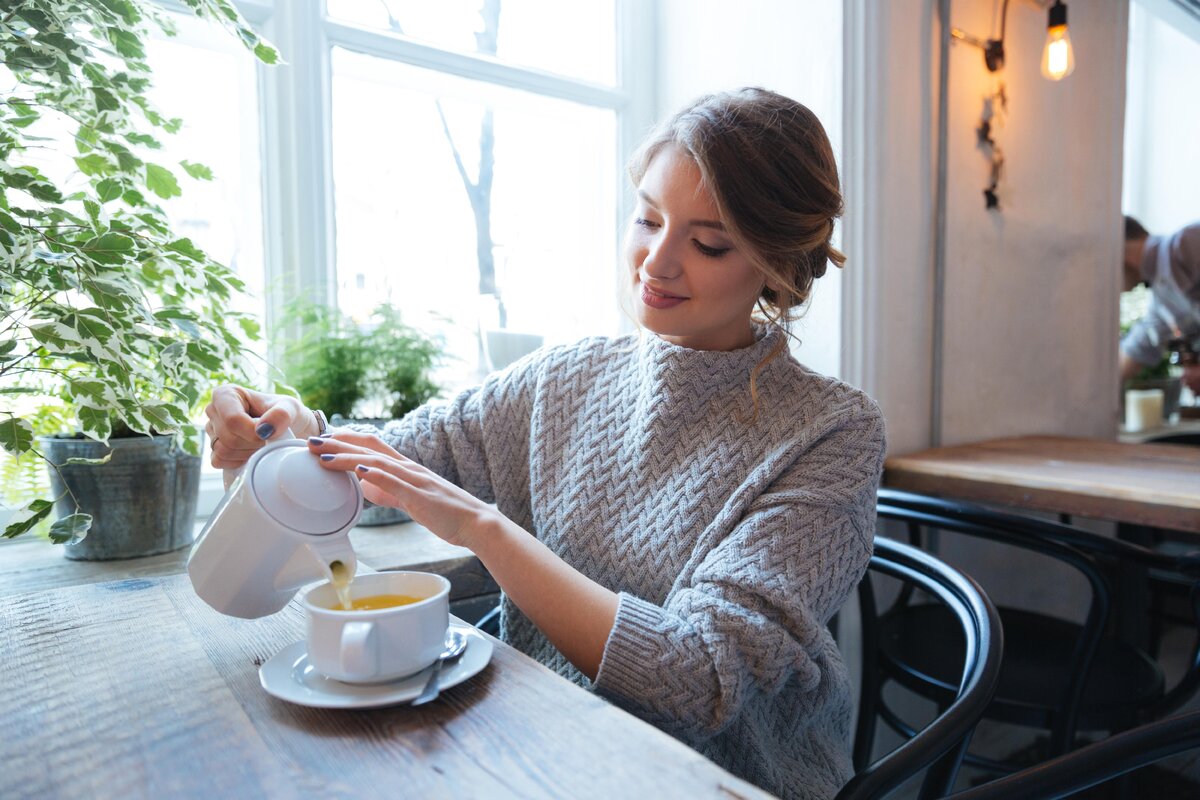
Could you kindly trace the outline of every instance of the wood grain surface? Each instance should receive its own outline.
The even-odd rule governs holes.
[[[489,667],[427,706],[353,711],[309,709],[272,698],[259,686],[258,665],[304,634],[302,614],[293,606],[262,620],[238,620],[217,614],[196,598],[185,575],[162,578],[139,578],[9,596],[0,607],[0,661],[6,672],[0,691],[0,765],[0,798],[258,797],[571,798],[768,797],[762,791],[730,775],[678,741],[574,685],[499,641]]]
[[[938,448],[886,460],[883,483],[892,488],[1019,507],[1200,533],[1200,448],[1180,445],[1144,444],[1054,436],[1029,436]]]

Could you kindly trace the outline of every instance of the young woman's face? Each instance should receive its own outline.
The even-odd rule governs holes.
[[[692,159],[677,148],[667,147],[654,156],[638,188],[637,209],[625,241],[634,292],[633,300],[639,323],[676,345],[699,350],[733,350],[753,344],[754,336],[750,321],[752,311],[765,281],[746,256],[735,249],[719,218],[713,198],[702,182],[700,172]]]

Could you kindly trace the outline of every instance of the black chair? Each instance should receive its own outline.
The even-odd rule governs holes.
[[[1145,724],[1022,771],[952,795],[947,800],[1059,800],[1165,758],[1200,746],[1200,712],[1191,712]]]
[[[1158,570],[1148,570],[1136,577],[1148,590],[1145,597],[1149,624],[1145,630],[1143,640],[1149,652],[1157,656],[1164,636],[1171,626],[1189,625],[1191,621],[1189,592],[1190,586],[1176,575]],[[1121,523],[1118,527],[1118,538],[1164,553],[1182,553],[1197,549],[1195,534],[1185,534],[1149,526]],[[1145,444],[1163,444],[1200,446],[1200,433],[1171,433],[1146,439]]]
[[[868,765],[876,725],[877,695],[875,691],[862,691],[854,750],[856,776],[837,794],[837,800],[867,800],[884,797],[927,767],[920,793],[921,798],[942,797],[953,785],[972,732],[996,685],[1003,648],[1002,635],[996,608],[972,579],[925,552],[900,542],[877,537],[868,573],[859,586],[862,626],[864,690],[877,669],[878,637],[875,576],[887,576],[900,582],[906,592],[917,590],[941,603],[947,612],[939,634],[959,639],[961,656],[955,670],[953,695],[937,718],[891,752]]]
[[[1049,732],[1047,752],[1034,760],[1061,755],[1076,747],[1078,731],[1117,732],[1162,717],[1178,709],[1200,687],[1200,635],[1194,644],[1183,676],[1168,690],[1161,665],[1142,649],[1109,633],[1108,624],[1112,609],[1111,572],[1132,565],[1169,572],[1190,583],[1193,620],[1200,620],[1200,556],[1170,556],[1064,525],[993,510],[972,504],[883,489],[879,491],[879,517],[904,523],[918,546],[925,530],[944,531],[992,541],[1042,555],[1073,568],[1083,576],[1091,592],[1083,624],[1041,613],[1000,607],[1006,649],[997,690],[983,717]],[[942,706],[954,699],[956,668],[962,657],[961,646],[938,633],[949,622],[943,609],[902,596],[880,619],[880,665],[886,677]],[[963,762],[999,774],[1017,771],[1027,764],[986,758],[968,752]],[[913,735],[914,729],[881,700],[880,716],[901,734]]]

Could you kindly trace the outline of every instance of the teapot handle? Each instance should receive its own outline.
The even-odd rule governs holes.
[[[223,469],[223,481],[224,489],[228,490],[230,486],[243,471],[246,465],[246,463],[238,467]],[[284,441],[296,438],[290,428],[285,428],[282,436],[275,437],[274,441]]]

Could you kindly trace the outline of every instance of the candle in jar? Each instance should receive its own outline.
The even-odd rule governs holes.
[[[1125,429],[1131,432],[1143,430],[1161,425],[1163,420],[1164,392],[1160,389],[1144,389],[1140,390],[1128,390],[1125,394]]]

